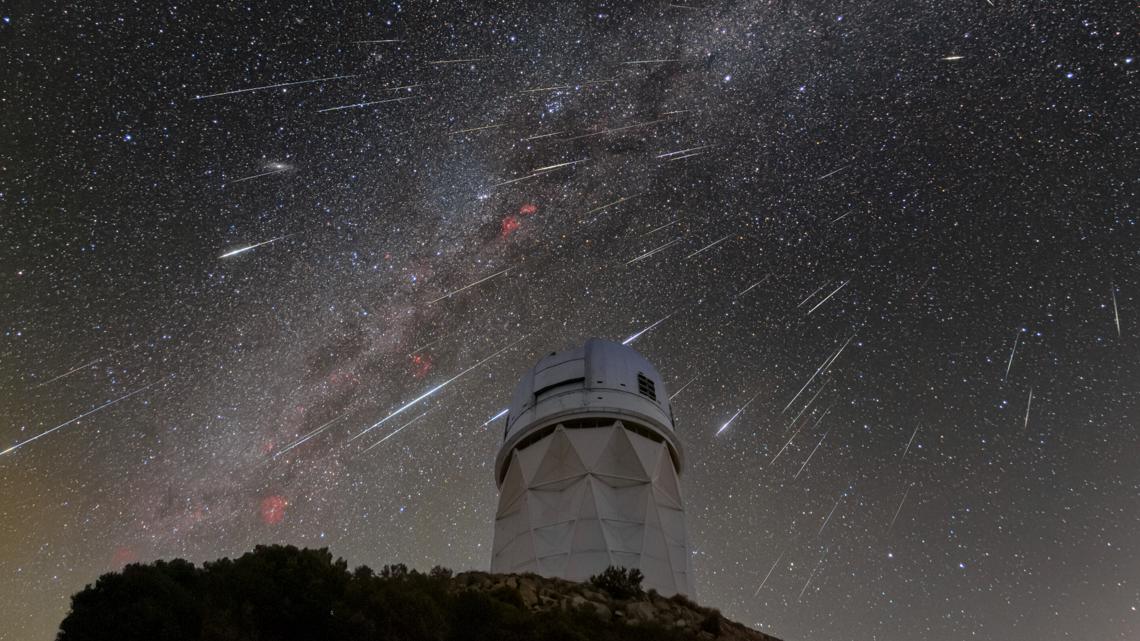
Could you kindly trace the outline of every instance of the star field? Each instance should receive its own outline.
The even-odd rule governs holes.
[[[72,594],[104,572],[156,558],[218,559],[271,541],[326,548],[354,564],[486,569],[497,493],[491,467],[513,383],[542,355],[597,337],[629,341],[666,376],[688,464],[682,475],[699,602],[784,640],[1135,639],[1140,633],[1140,483],[1137,182],[1135,19],[1118,2],[751,2],[407,2],[310,4],[14,3],[0,10],[0,535],[0,639],[52,639]]]

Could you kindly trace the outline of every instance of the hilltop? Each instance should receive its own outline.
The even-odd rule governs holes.
[[[640,589],[639,578],[614,569],[589,584],[531,575],[508,575],[471,572],[456,574],[439,567],[423,574],[399,564],[384,566],[378,573],[363,565],[350,572],[344,559],[334,559],[327,549],[300,549],[290,546],[260,546],[241,557],[208,562],[199,567],[182,560],[127,565],[122,571],[106,574],[72,597],[72,608],[61,624],[58,641],[227,640],[289,641],[319,639],[354,641],[504,641],[542,639],[561,641],[627,641],[672,640],[779,641],[774,638],[724,618],[717,610],[702,607],[681,596],[667,598]]]

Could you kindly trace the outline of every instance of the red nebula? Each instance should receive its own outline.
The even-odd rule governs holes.
[[[288,504],[286,499],[282,496],[278,495],[272,495],[263,499],[260,506],[260,515],[264,523],[271,525],[279,524],[283,519],[285,514],[285,510]]]
[[[433,364],[431,357],[427,355],[415,354],[410,357],[410,370],[413,377],[418,379],[426,376],[431,371]]]
[[[536,213],[538,209],[537,205],[533,203],[526,203],[521,206],[519,210],[519,214],[524,216],[531,215]]]
[[[270,454],[272,452],[276,449],[276,444],[274,439],[270,438],[263,441],[260,447],[260,452],[264,455]]]
[[[138,562],[138,555],[134,550],[129,547],[120,547],[115,550],[111,560],[111,566],[115,568],[121,568],[128,564]]]
[[[506,238],[520,227],[520,221],[515,215],[507,215],[502,221],[501,237],[505,239]]]

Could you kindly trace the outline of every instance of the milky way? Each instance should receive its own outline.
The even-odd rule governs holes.
[[[353,564],[487,568],[496,495],[491,466],[512,384],[540,356],[595,336],[632,343],[666,375],[689,464],[683,475],[699,601],[785,640],[1134,639],[1140,634],[1140,485],[1137,181],[1135,18],[1120,2],[981,2],[420,3],[219,4],[17,2],[0,10],[0,241],[0,639],[51,639],[74,591],[129,562],[178,557],[200,561],[239,554],[264,541],[328,548]]]

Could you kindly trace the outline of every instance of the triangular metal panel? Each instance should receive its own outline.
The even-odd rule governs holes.
[[[537,573],[544,576],[562,577],[565,576],[566,568],[570,555],[568,553],[541,558],[537,560]]]
[[[566,431],[580,458],[587,470],[593,470],[598,460],[612,437],[612,433],[615,427],[607,427],[575,429]]]
[[[581,521],[592,520],[597,520],[599,517],[599,500],[604,500],[604,497],[599,497],[596,489],[600,484],[595,482],[588,474],[582,481],[582,491],[581,498],[577,505],[577,509],[573,513],[576,519]]]
[[[548,557],[568,554],[570,550],[570,536],[573,531],[573,522],[568,522],[540,528],[535,528],[533,532],[534,536],[536,557],[541,560]]]
[[[640,553],[643,542],[644,524],[607,520],[602,521],[608,539],[611,543],[611,552],[619,552]]]
[[[658,517],[661,523],[661,528],[672,543],[684,544],[686,538],[685,533],[684,512],[664,506],[657,506]]]
[[[672,503],[677,509],[681,509],[683,503],[678,479],[671,458],[666,451],[659,459],[654,475],[654,486],[670,497]]]
[[[507,545],[501,554],[505,567],[509,568],[507,572],[515,572],[518,568],[523,566],[528,563],[533,563],[535,558],[532,533],[528,530],[518,536]]]
[[[611,556],[612,556],[614,566],[624,567],[630,569],[640,568],[641,558],[639,554],[624,552],[613,552]]]
[[[629,437],[631,442],[634,446],[644,469],[648,470],[652,470],[656,469],[661,454],[666,448],[664,443],[655,441],[636,434],[630,434]]]
[[[593,575],[599,574],[612,564],[612,558],[607,551],[592,551],[588,552],[576,552],[571,555],[565,570],[565,578],[572,581],[584,581]]]
[[[605,474],[594,474],[596,478],[613,488],[622,488],[648,484],[648,482],[640,478],[635,478],[616,476]]]
[[[586,470],[568,437],[564,428],[560,425],[547,440],[551,442],[534,476],[530,482],[530,486],[540,486],[552,484],[584,475]]]
[[[598,499],[599,516],[604,519],[637,522],[643,522],[645,509],[650,493],[650,484],[644,483],[614,488],[602,482],[595,484],[594,489],[595,495]]]
[[[551,439],[547,437],[536,442],[521,450],[515,450],[514,454],[518,457],[518,461],[524,478],[528,484],[532,483],[540,465],[545,456],[550,445]]]
[[[493,542],[493,552],[497,554],[518,536],[523,533],[529,531],[530,527],[528,514],[524,510],[520,510],[496,520],[495,530],[495,534]]]
[[[656,503],[664,507],[668,507],[674,509],[681,509],[681,504],[676,499],[667,492],[662,490],[658,485],[654,484],[653,491]]]
[[[671,594],[675,592],[673,576],[673,572],[667,560],[653,558],[642,555],[641,562],[641,570],[644,576],[644,585],[650,585],[655,587],[659,592]]]
[[[644,532],[644,541],[641,551],[642,557],[657,559],[663,561],[669,561],[669,544],[664,534],[660,529],[653,527],[645,527]]]
[[[671,565],[675,569],[682,569],[686,567],[687,557],[688,554],[685,546],[681,545],[671,545],[669,547],[669,557]]]
[[[623,428],[614,430],[609,441],[591,471],[599,476],[646,481],[650,481],[650,474],[643,466],[640,458],[630,440],[628,431]]]
[[[530,490],[527,495],[531,515],[530,526],[537,528],[574,520],[581,504],[583,493],[587,484],[587,477],[583,477],[575,483],[561,490],[539,489]]]
[[[527,483],[523,476],[517,454],[515,453],[508,464],[507,472],[504,478],[503,484],[500,490],[499,512],[502,514],[509,512],[508,508],[523,495],[527,487]]]
[[[574,523],[574,531],[571,543],[571,551],[576,557],[579,552],[607,551],[609,546],[600,521],[592,519],[590,520],[580,520]]]

